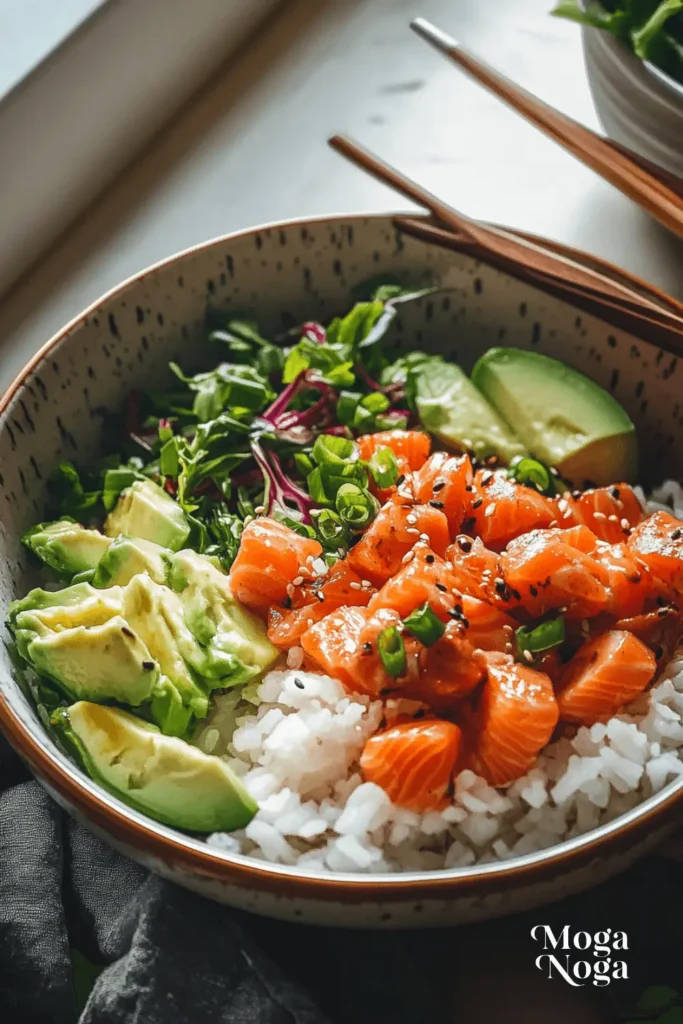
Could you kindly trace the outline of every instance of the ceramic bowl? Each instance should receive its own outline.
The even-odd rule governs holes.
[[[61,459],[90,460],[97,454],[103,408],[116,408],[132,386],[161,385],[171,358],[187,367],[216,359],[201,342],[206,314],[213,307],[255,314],[267,334],[310,318],[325,319],[348,307],[350,287],[383,272],[411,284],[436,283],[448,289],[406,309],[399,336],[407,348],[437,349],[468,366],[494,343],[534,349],[565,360],[613,392],[636,421],[650,478],[683,474],[681,375],[676,357],[605,324],[467,257],[396,234],[390,216],[323,218],[247,231],[204,244],[154,266],[114,289],[50,340],[15,380],[0,405],[0,619],[11,600],[36,582],[18,538],[44,514],[46,479]],[[93,783],[56,747],[14,678],[6,649],[0,649],[0,727],[57,803],[119,850],[173,881],[229,905],[267,915],[322,924],[377,927],[453,924],[525,909],[564,897],[620,871],[662,841],[676,826],[676,810],[683,795],[683,778],[610,825],[541,853],[482,867],[396,875],[321,875],[228,854],[143,817]]]
[[[584,26],[582,30],[584,57],[591,91],[598,116],[603,128],[608,136],[675,174],[683,176],[683,87],[653,65],[640,60],[608,32]]]

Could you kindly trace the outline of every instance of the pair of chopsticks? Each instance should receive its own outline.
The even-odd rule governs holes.
[[[655,288],[596,259],[580,257],[569,248],[519,232],[513,232],[467,217],[368,151],[345,137],[335,136],[329,140],[331,146],[355,164],[430,212],[431,217],[395,217],[395,225],[401,230],[423,240],[466,253],[602,318],[607,322],[679,353],[683,351],[683,304]],[[441,52],[664,223],[683,238],[683,182],[557,112],[466,52],[459,44],[424,19],[417,19],[411,27]]]

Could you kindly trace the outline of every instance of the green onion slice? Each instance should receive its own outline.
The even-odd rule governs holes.
[[[321,434],[317,438],[313,447],[312,454],[313,458],[318,465],[333,463],[340,464],[348,461],[356,450],[356,445],[350,439],[328,434]]]
[[[392,449],[388,447],[380,447],[373,454],[369,462],[369,470],[377,486],[381,488],[385,488],[393,486],[400,474],[398,464],[394,453]]]
[[[343,523],[355,530],[361,529],[368,525],[375,517],[379,509],[379,503],[369,492],[352,483],[343,483],[336,492],[335,504],[336,509]]]
[[[296,468],[301,475],[305,477],[314,470],[314,466],[310,457],[305,452],[297,452],[294,456],[294,461]]]
[[[518,654],[520,658],[525,659],[525,652],[536,654],[549,650],[563,643],[565,636],[565,622],[563,616],[558,616],[557,618],[545,621],[532,628],[520,627],[515,631],[515,639]]]
[[[551,474],[546,466],[538,460],[524,456],[517,456],[511,461],[508,471],[509,476],[521,484],[535,489],[541,493],[552,496],[555,492],[554,482]]]
[[[345,533],[345,526],[337,512],[330,509],[322,509],[315,515],[319,537],[326,546],[339,540],[343,540]]]
[[[437,642],[443,635],[446,628],[427,601],[403,620],[404,627],[425,646],[430,646]]]
[[[336,410],[338,422],[349,426],[353,424],[356,411],[362,397],[359,392],[343,391],[340,392]]]
[[[390,407],[390,401],[385,394],[379,391],[375,391],[362,398],[360,404],[362,408],[373,414],[383,413]]]
[[[388,626],[377,635],[377,646],[382,663],[387,674],[395,678],[405,673],[407,665],[406,651],[402,635],[395,626]]]

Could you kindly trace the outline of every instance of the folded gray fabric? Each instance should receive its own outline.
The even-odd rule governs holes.
[[[0,738],[0,1021],[15,1024],[182,1024],[325,1024],[326,1019],[309,997],[258,950],[248,932],[248,918],[162,881],[119,855],[65,815],[26,771]],[[103,967],[81,1013],[74,979],[88,962]]]

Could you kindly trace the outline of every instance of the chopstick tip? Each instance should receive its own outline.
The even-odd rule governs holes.
[[[425,18],[419,17],[414,19],[410,23],[410,28],[418,35],[441,51],[447,53],[452,51],[457,48],[457,41],[451,37]]]

